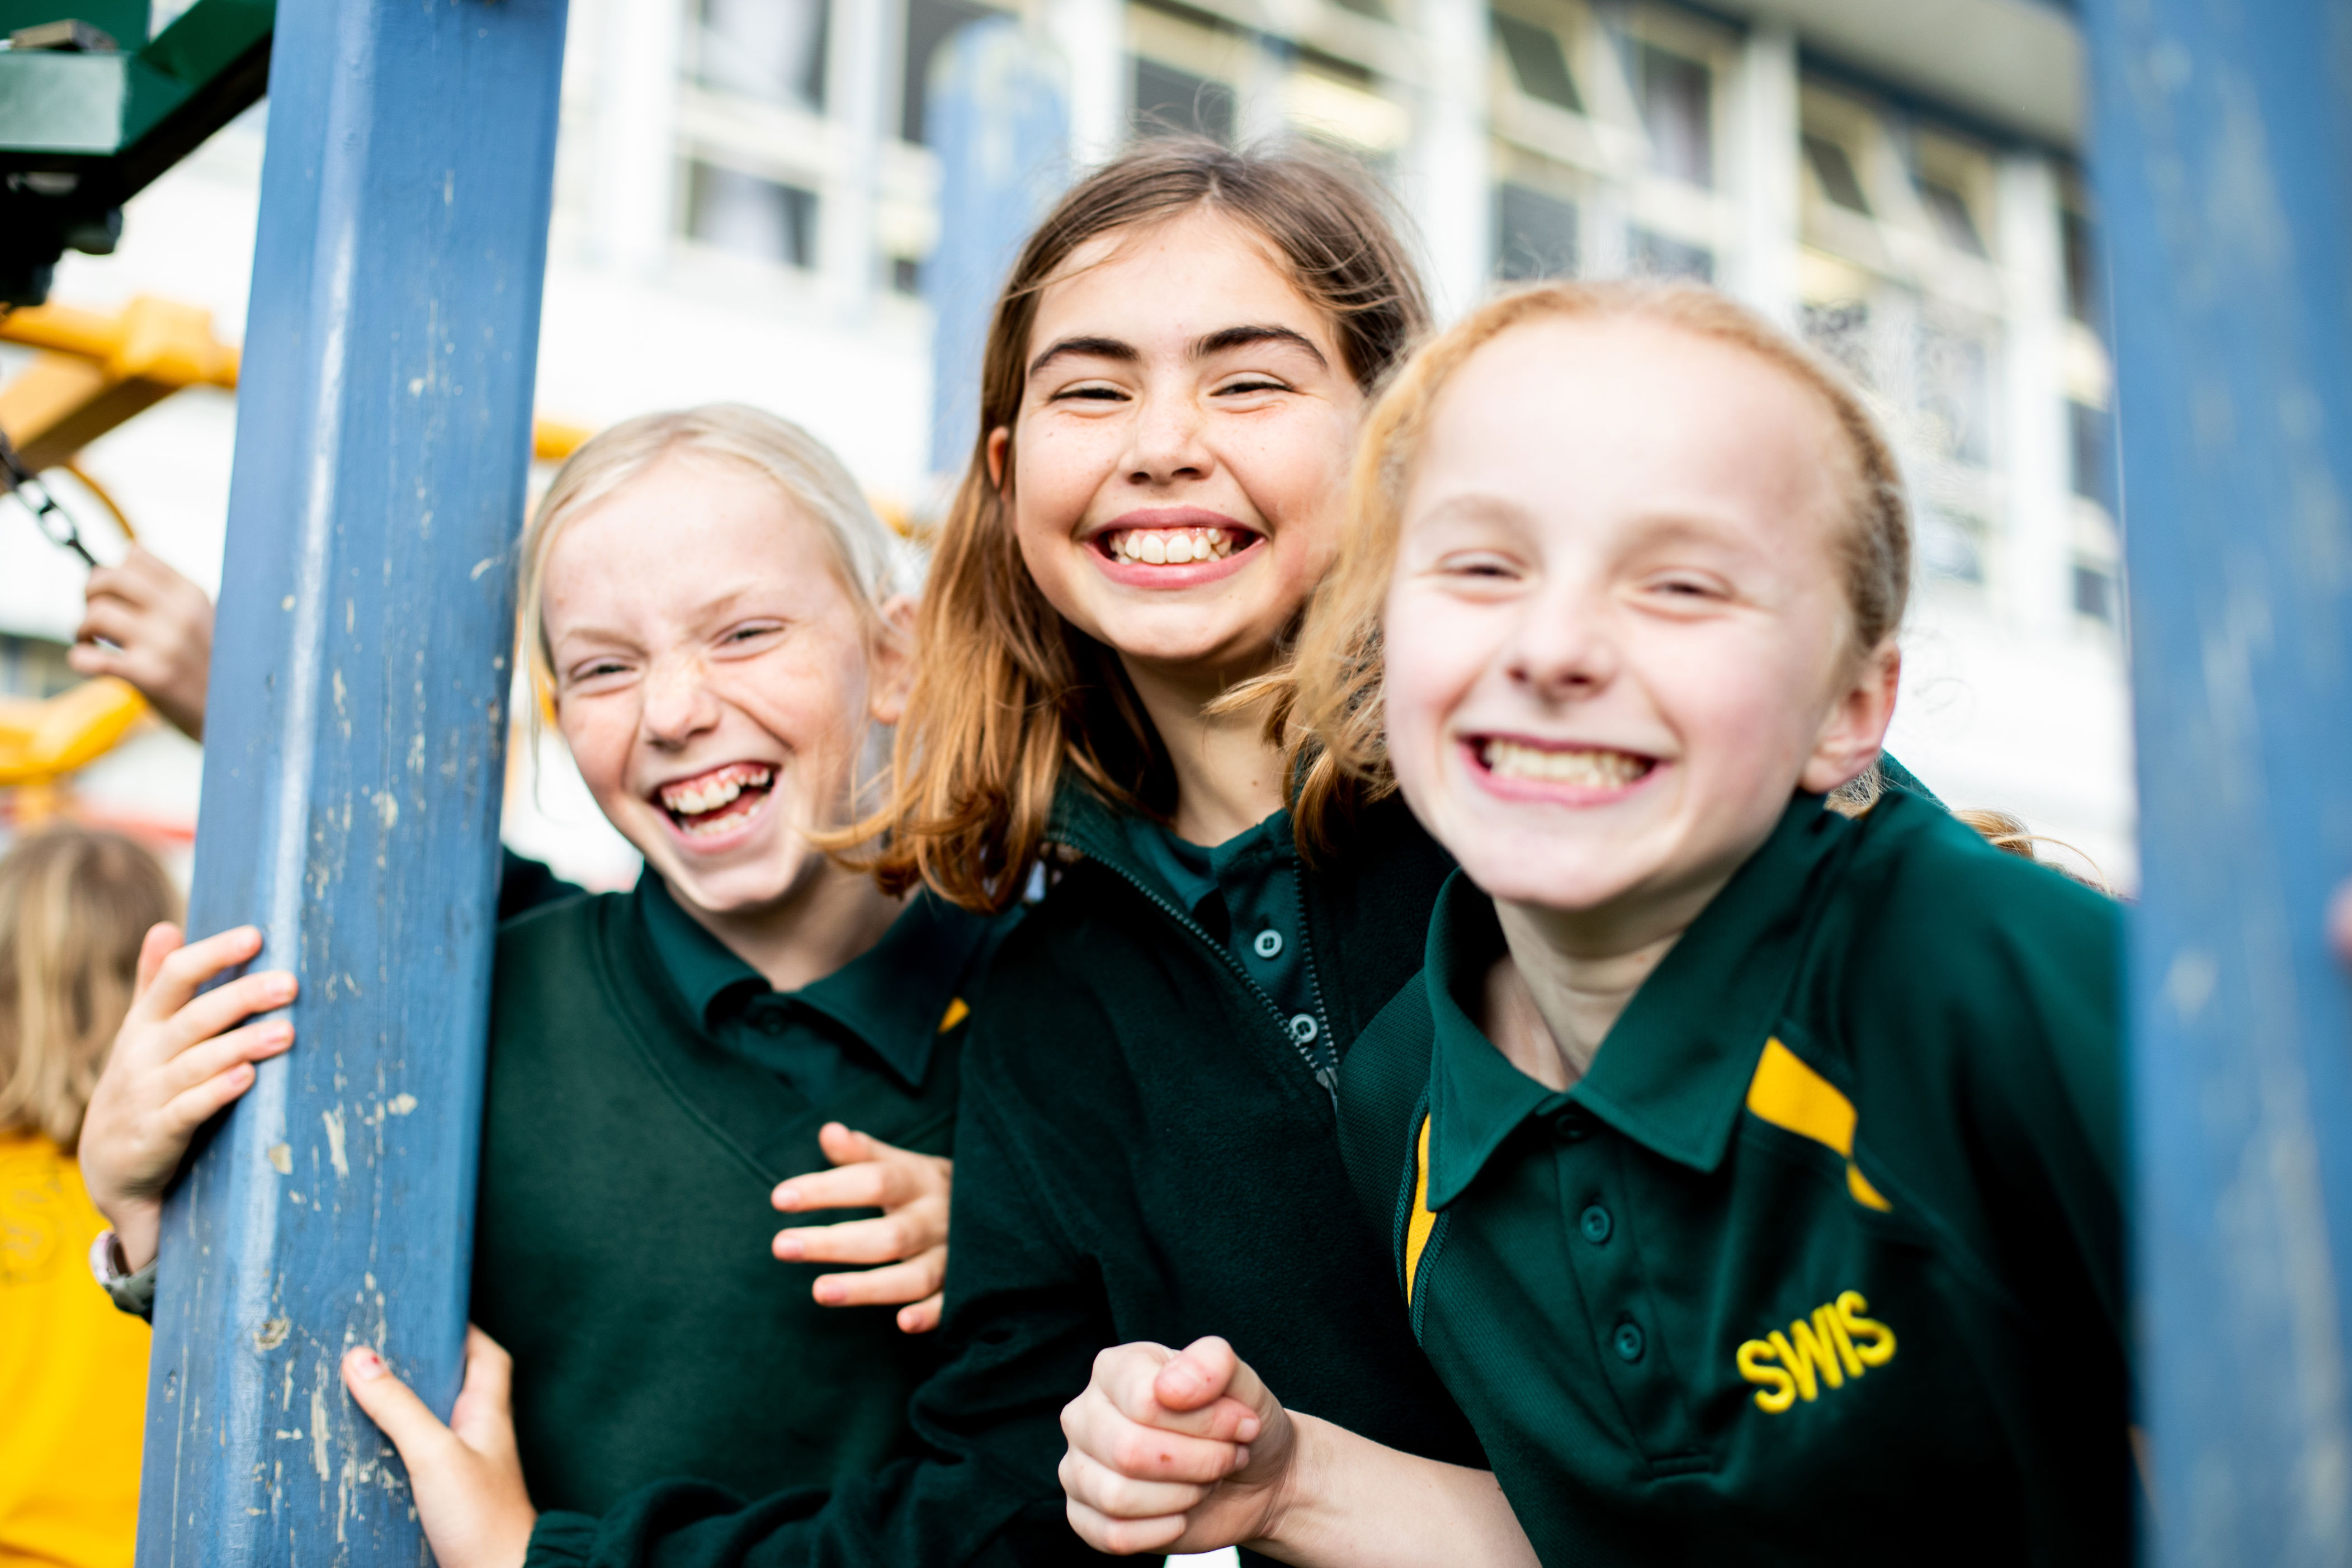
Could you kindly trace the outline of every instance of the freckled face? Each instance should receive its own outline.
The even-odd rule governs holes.
[[[1412,808],[1482,887],[1499,900],[1589,912],[1717,886],[1765,839],[1798,785],[1823,791],[1843,782],[1874,753],[1885,713],[1853,754],[1848,612],[1832,531],[1848,461],[1821,398],[1748,353],[1652,322],[1553,321],[1518,328],[1475,352],[1440,396],[1404,508],[1398,563],[1385,608],[1386,710],[1396,771]]]
[[[673,453],[568,524],[546,562],[541,608],[553,659],[559,723],[585,781],[604,813],[681,898],[712,913],[749,912],[786,899],[827,864],[803,833],[843,821],[866,725],[897,719],[895,682],[877,678],[869,633],[835,565],[821,524],[801,514],[773,482],[738,463]]]
[[[1024,560],[1046,597],[1066,618],[1130,661],[1180,678],[1242,679],[1271,664],[1280,635],[1332,562],[1350,450],[1364,404],[1327,320],[1284,276],[1252,233],[1215,213],[1194,213],[1148,229],[1108,235],[1082,247],[1042,294],[1030,341],[1027,384],[1015,426],[991,437],[1001,481],[1009,444],[1013,520]]]

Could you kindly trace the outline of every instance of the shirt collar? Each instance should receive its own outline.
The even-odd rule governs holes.
[[[1819,900],[1814,895],[1853,826],[1811,795],[1794,798],[1770,836],[1702,912],[1632,999],[1569,1099],[1655,1152],[1705,1173],[1717,1168],[1727,1148],[1759,1055],[1783,1005]],[[1460,1194],[1509,1134],[1554,1093],[1512,1067],[1474,1023],[1486,972],[1504,947],[1491,900],[1458,872],[1442,891],[1431,929],[1425,971],[1433,1029],[1429,1204],[1434,1209]]]
[[[866,1045],[911,1088],[922,1085],[946,1015],[991,927],[990,922],[955,909],[925,891],[915,896],[872,948],[833,973],[793,992],[776,994],[761,974],[680,908],[657,874],[641,877],[636,897],[658,958],[698,1022],[710,1035],[753,997],[774,994],[829,1018]]]
[[[1176,903],[1198,919],[1205,903],[1220,899],[1229,877],[1246,873],[1259,859],[1277,860],[1293,854],[1291,816],[1285,807],[1215,847],[1192,846],[1177,839],[1170,826],[1140,815],[1117,811],[1089,788],[1072,783],[1058,792],[1048,837],[1097,860]]]

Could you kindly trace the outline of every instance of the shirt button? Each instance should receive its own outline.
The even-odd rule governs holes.
[[[1271,960],[1280,955],[1284,946],[1284,939],[1277,931],[1268,929],[1258,933],[1253,943],[1253,950],[1256,956],[1264,960]]]
[[[1588,1120],[1581,1111],[1572,1109],[1560,1112],[1554,1120],[1553,1126],[1556,1133],[1564,1142],[1580,1142],[1591,1134],[1591,1127]]]
[[[1302,1045],[1312,1043],[1318,1037],[1319,1031],[1317,1020],[1310,1015],[1303,1013],[1293,1016],[1288,1021],[1288,1026],[1295,1041]]]
[[[1619,1322],[1612,1335],[1612,1346],[1622,1361],[1631,1365],[1641,1361],[1646,1350],[1646,1337],[1641,1327],[1633,1321],[1627,1321]]]
[[[1584,1209],[1580,1218],[1580,1226],[1582,1236],[1591,1243],[1597,1246],[1607,1244],[1614,1231],[1612,1215],[1603,1207],[1595,1204]]]

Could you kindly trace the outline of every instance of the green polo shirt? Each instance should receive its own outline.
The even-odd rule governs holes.
[[[1897,790],[1853,822],[1803,796],[1634,995],[1580,1083],[1557,1093],[1516,1070],[1477,1027],[1483,977],[1505,949],[1491,901],[1458,873],[1440,895],[1423,973],[1355,1043],[1343,1083],[1344,1140],[1360,1190],[1387,1226],[1416,1336],[1475,1426],[1518,1516],[1547,1564],[1885,1562],[2125,1563],[2130,1543],[2118,1036],[2120,919],[2116,905],[2053,872],[1996,851],[1928,803]]]
[[[677,907],[658,877],[646,875],[634,893],[570,899],[505,924],[499,934],[473,1285],[472,1317],[513,1354],[517,1439],[534,1502],[542,1509],[599,1511],[660,1477],[696,1475],[748,1495],[840,1482],[914,1450],[907,1399],[937,1362],[936,1336],[900,1334],[888,1309],[819,1307],[810,1283],[827,1265],[777,1262],[770,1240],[787,1222],[769,1203],[777,1182],[826,1165],[816,1133],[831,1119],[922,1152],[950,1154],[971,992],[1000,927],[920,896],[866,953],[798,991],[780,993]]]
[[[1202,846],[1181,838],[1168,826],[1139,816],[1120,816],[1117,824],[1148,884],[1144,889],[1227,957],[1235,972],[1281,1017],[1283,1027],[1327,1089],[1336,1079],[1339,1057],[1303,939],[1306,916],[1291,815],[1286,808],[1215,846]]]

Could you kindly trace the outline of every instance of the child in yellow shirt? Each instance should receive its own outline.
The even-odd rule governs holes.
[[[67,826],[38,833],[0,860],[0,1563],[126,1568],[132,1559],[150,1331],[92,1288],[85,1257],[106,1226],[87,1197],[74,1154],[89,1094],[130,1001],[141,940],[152,925],[179,919],[179,893],[153,856],[121,836]]]

